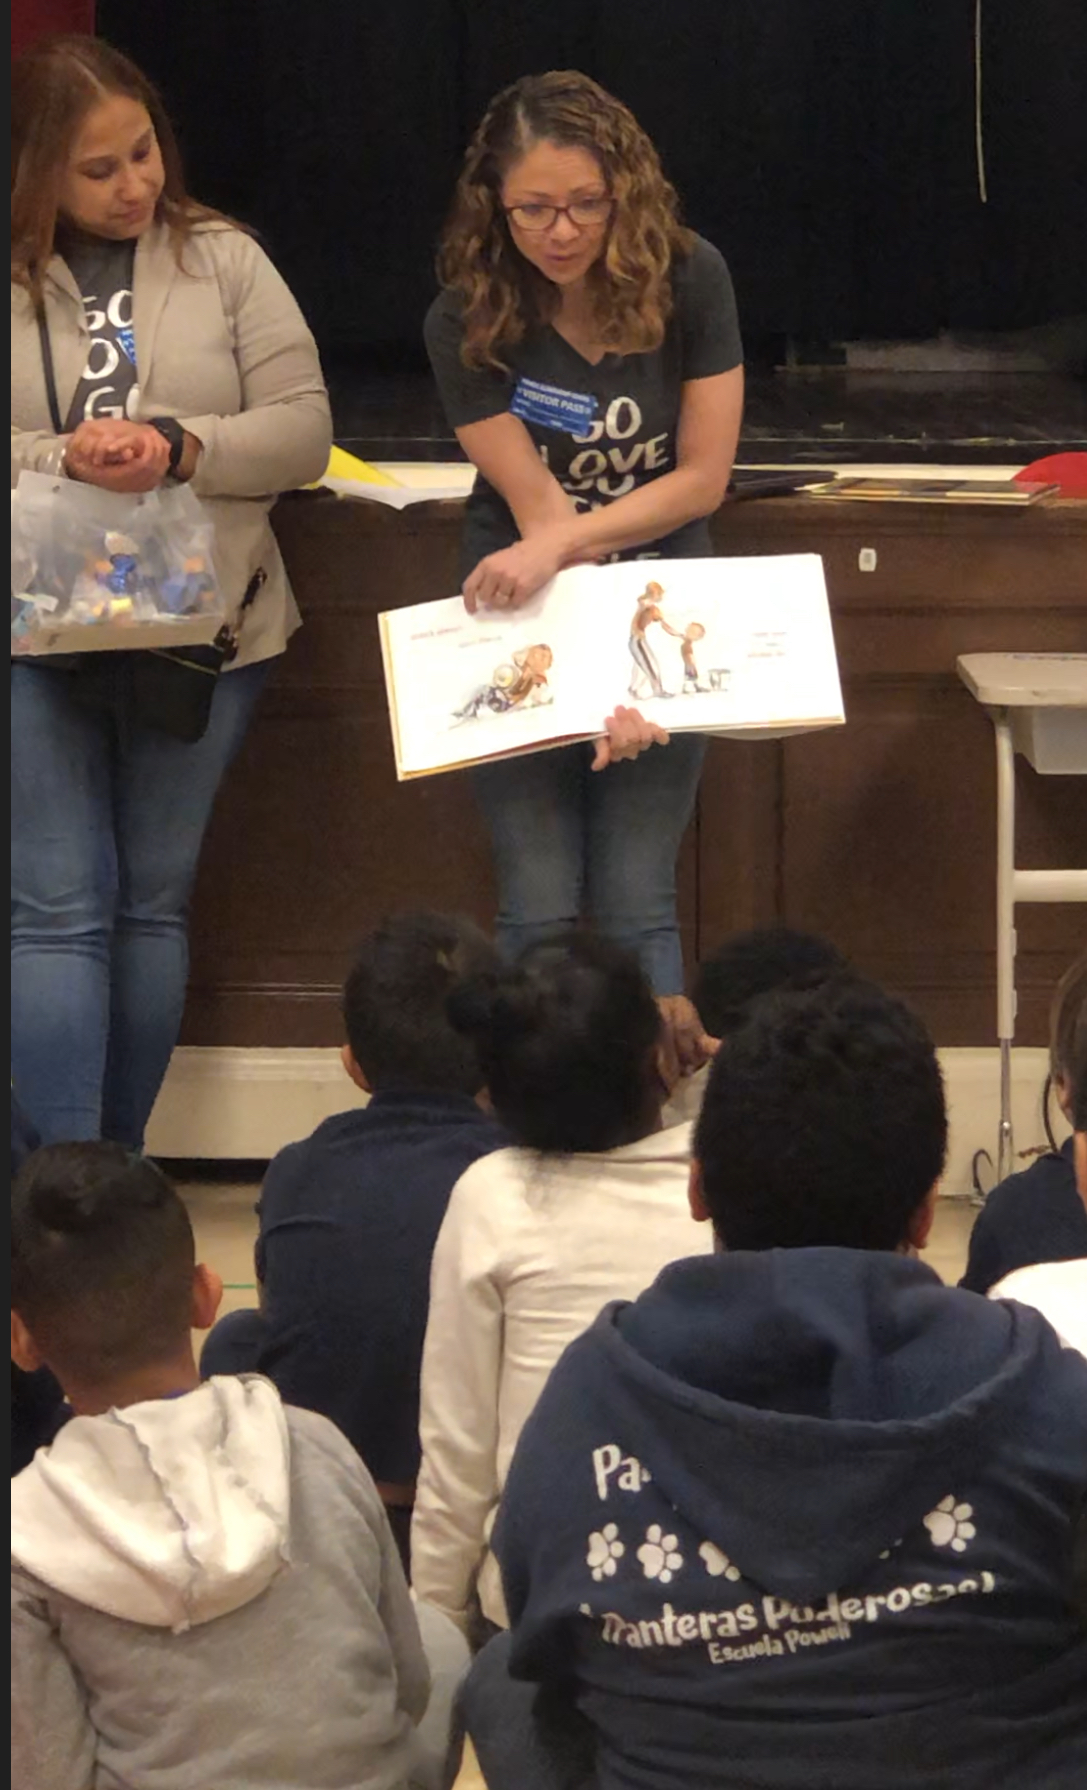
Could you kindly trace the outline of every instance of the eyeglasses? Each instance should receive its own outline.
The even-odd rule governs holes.
[[[613,201],[609,196],[603,195],[574,201],[569,207],[537,203],[524,204],[505,208],[505,214],[519,229],[531,233],[548,231],[554,226],[560,216],[565,217],[578,229],[587,229],[604,223],[612,213]]]

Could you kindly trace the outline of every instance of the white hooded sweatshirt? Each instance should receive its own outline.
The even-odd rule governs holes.
[[[1036,1309],[1048,1320],[1066,1345],[1087,1356],[1087,1257],[1032,1265],[1014,1271],[1004,1277],[990,1289],[988,1296],[993,1299],[1012,1299]]]
[[[411,1603],[380,1501],[361,1461],[335,1428],[320,1416],[284,1407],[269,1381],[249,1376],[214,1379],[191,1393],[73,1419],[12,1483],[12,1762],[16,1790],[400,1790],[409,1783],[412,1728],[426,1709],[429,1679]]]

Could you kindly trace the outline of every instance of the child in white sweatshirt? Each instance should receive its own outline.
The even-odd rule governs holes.
[[[1009,1298],[1037,1308],[1047,1318],[1065,1342],[1087,1356],[1087,1253],[1074,1258],[1032,1263],[1006,1275],[990,1289],[989,1298]],[[1074,1130],[1070,1143],[1076,1194],[1087,1215],[1087,997],[1087,983],[1084,979],[1086,960],[1079,966],[1081,1001],[1073,1023],[1068,1029],[1066,1049],[1065,1106]]]
[[[325,1418],[284,1406],[271,1382],[254,1375],[199,1381],[189,1330],[211,1325],[222,1282],[195,1259],[192,1229],[179,1196],[155,1167],[112,1143],[54,1145],[29,1158],[12,1191],[12,1357],[24,1370],[47,1364],[60,1380],[74,1416],[12,1483],[12,1780],[19,1790],[189,1790],[194,1784],[224,1790],[400,1790],[437,1781],[439,1762],[421,1757],[414,1732],[428,1705],[428,1667],[395,1544],[373,1482],[354,1450]]]
[[[496,1152],[470,1167],[455,1186],[434,1254],[421,1395],[422,1460],[412,1531],[412,1576],[415,1593],[467,1628],[477,1590],[482,1615],[494,1625],[506,1625],[500,1582],[487,1542],[518,1435],[558,1358],[610,1300],[635,1298],[670,1261],[710,1249],[709,1229],[694,1226],[687,1203],[691,1127],[662,1128],[661,1110],[670,1089],[664,1080],[660,1012],[635,956],[609,941],[582,934],[531,947],[513,969],[465,986],[451,1001],[452,1018],[475,1040],[497,1118],[518,1146]]]

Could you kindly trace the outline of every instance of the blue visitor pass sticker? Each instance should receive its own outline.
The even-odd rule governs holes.
[[[598,400],[589,393],[570,391],[523,376],[518,383],[509,406],[510,412],[526,422],[568,433],[575,437],[586,433],[597,416]]]

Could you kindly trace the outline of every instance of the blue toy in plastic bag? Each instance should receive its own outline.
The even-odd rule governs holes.
[[[12,652],[23,654],[195,644],[212,641],[226,616],[211,557],[212,530],[209,516],[187,486],[165,487],[147,494],[124,496],[48,475],[23,472],[12,501]]]

